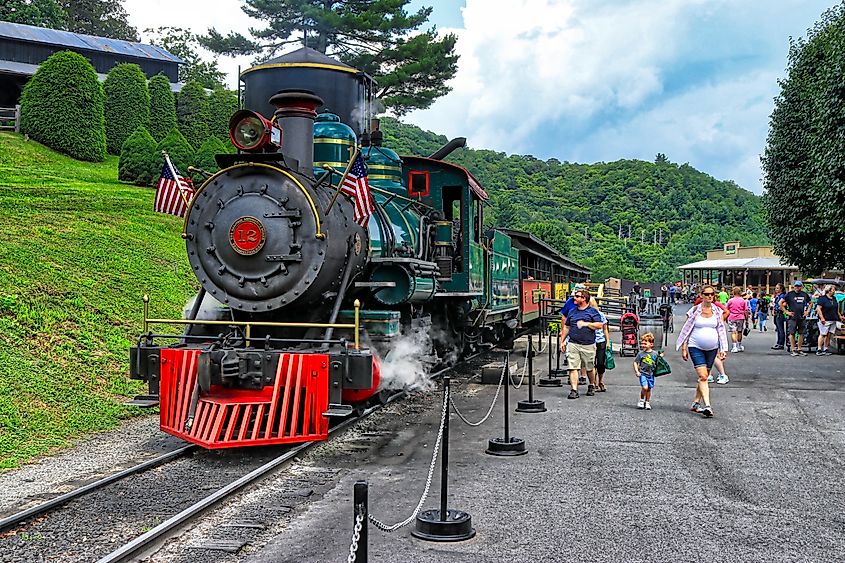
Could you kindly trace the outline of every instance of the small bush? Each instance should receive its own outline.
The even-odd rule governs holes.
[[[106,152],[106,140],[104,124],[104,94],[94,69],[84,57],[76,53],[65,51],[52,54],[39,68],[25,87],[21,99],[21,130],[35,140],[53,149],[80,160],[99,162],[104,160]]]
[[[222,141],[216,137],[209,137],[197,152],[195,157],[193,166],[210,173],[216,172],[219,168],[215,159],[215,155],[230,152]],[[194,183],[198,185],[205,179],[203,175],[196,173],[191,175]]]
[[[184,136],[194,149],[198,149],[209,136],[208,121],[208,100],[202,87],[196,80],[189,80],[178,94],[176,108],[178,127]]]
[[[118,180],[129,182],[139,185],[150,186],[157,180],[161,170],[157,165],[160,154],[156,152],[156,142],[145,127],[141,126],[127,139],[121,150],[118,168]]]
[[[149,82],[150,104],[150,120],[149,131],[156,142],[161,141],[167,134],[172,129],[177,126],[176,107],[176,100],[174,94],[171,89],[171,85],[167,77],[162,74],[158,74],[151,78]]]
[[[177,169],[178,173],[185,177],[188,173],[188,167],[194,160],[194,150],[179,130],[178,128],[174,128],[160,141],[156,147],[156,166],[159,172],[160,172],[164,164],[164,160],[161,154],[163,150],[169,155],[173,164]]]
[[[105,96],[105,127],[107,142],[107,149],[110,154],[119,154],[125,141],[139,127],[148,125],[150,117],[150,96],[145,75],[139,66],[135,64],[118,64],[110,70],[103,85]]]

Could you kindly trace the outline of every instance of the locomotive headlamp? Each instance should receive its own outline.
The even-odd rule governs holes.
[[[261,150],[268,146],[281,147],[281,130],[259,113],[247,110],[238,110],[229,121],[230,137],[232,142],[238,149],[252,152]]]

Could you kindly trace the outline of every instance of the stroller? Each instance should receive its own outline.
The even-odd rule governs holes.
[[[638,334],[639,326],[639,318],[634,312],[625,312],[620,319],[620,325],[622,336],[622,340],[619,353],[622,357],[626,356],[628,351],[632,351],[632,355],[636,355],[639,350],[639,338]]]

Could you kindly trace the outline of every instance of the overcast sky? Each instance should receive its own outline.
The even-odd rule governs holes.
[[[461,57],[451,93],[437,101],[430,109],[409,114],[404,120],[449,137],[466,136],[471,147],[584,163],[631,158],[650,160],[660,151],[674,162],[686,162],[720,179],[731,179],[755,193],[761,193],[759,157],[763,150],[773,101],[779,90],[777,80],[784,75],[789,37],[802,37],[825,10],[837,3],[830,0],[413,0],[412,6],[433,5],[432,23],[459,36],[457,50]],[[242,31],[259,24],[241,12],[238,0],[168,0],[124,0],[132,24],[141,30],[168,22],[200,32],[212,26],[221,31]],[[248,68],[251,58],[221,58],[220,67],[229,74],[229,86],[235,87],[238,64]]]

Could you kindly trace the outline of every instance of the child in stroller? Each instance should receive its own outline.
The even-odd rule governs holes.
[[[620,356],[626,356],[630,350],[631,355],[636,355],[639,351],[638,331],[639,327],[639,318],[634,312],[625,312],[620,319],[620,325],[622,337],[620,352]]]

